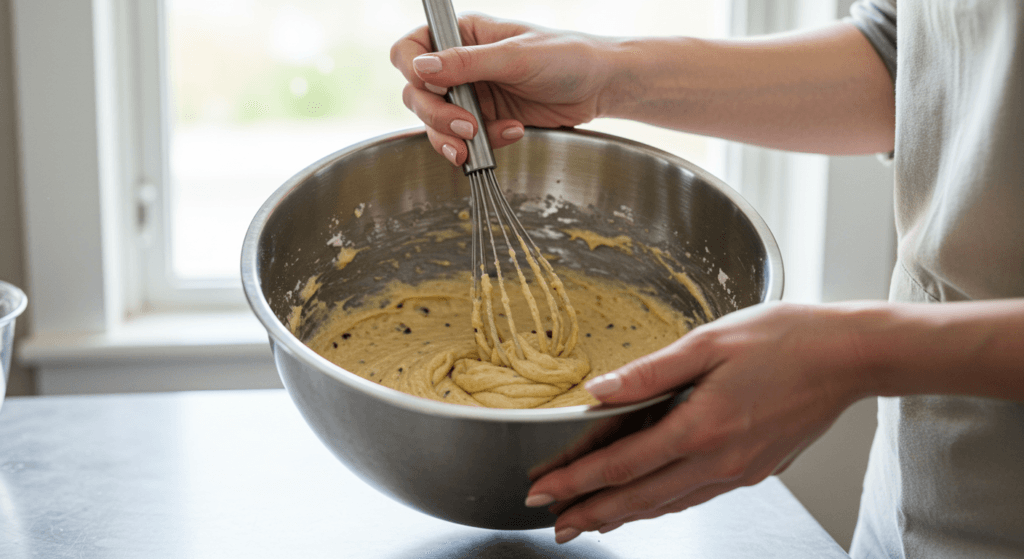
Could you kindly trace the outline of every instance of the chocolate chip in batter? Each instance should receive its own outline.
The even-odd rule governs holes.
[[[608,324],[607,329],[610,329],[614,328],[614,324]]]
[[[417,310],[425,316],[429,314],[429,308],[425,307],[421,307],[417,309]]]
[[[350,338],[351,336],[351,334],[346,332],[347,333],[343,333],[341,337],[346,340]]]

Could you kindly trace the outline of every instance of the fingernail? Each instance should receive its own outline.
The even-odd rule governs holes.
[[[599,528],[598,531],[599,533],[604,534],[614,530],[624,525],[624,522],[617,522],[613,523],[607,524]]]
[[[457,152],[455,148],[448,144],[443,144],[442,149],[443,154],[453,165],[457,165]]]
[[[555,502],[555,500],[552,496],[545,494],[537,494],[528,496],[525,501],[525,506],[533,508],[546,506]]]
[[[622,385],[621,376],[615,373],[609,373],[596,378],[588,382],[584,388],[594,396],[599,398],[611,395],[621,389]]]
[[[453,120],[450,125],[451,130],[460,137],[464,139],[472,139],[474,136],[472,123],[462,120]]]
[[[424,85],[427,90],[438,95],[445,95],[447,92],[447,88],[445,88],[428,83],[424,82]]]
[[[522,138],[524,135],[524,129],[517,127],[511,127],[502,131],[501,135],[503,139],[510,140],[516,140]]]
[[[556,543],[563,544],[568,542],[578,537],[581,533],[580,531],[574,528],[564,528],[557,531],[555,535]]]
[[[437,56],[431,55],[422,55],[414,58],[413,63],[414,67],[418,72],[426,74],[434,74],[439,72],[442,68],[441,60]]]

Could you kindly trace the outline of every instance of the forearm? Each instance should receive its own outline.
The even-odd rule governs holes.
[[[820,29],[741,40],[706,40],[682,38],[664,38],[615,41],[610,47],[610,74],[607,90],[601,104],[602,116],[625,118],[683,131],[724,138],[779,149],[830,154],[859,154],[891,151],[894,141],[895,106],[893,85],[883,62],[860,32],[848,23],[837,23]]]
[[[868,393],[886,396],[925,394],[970,395],[1024,401],[1024,322],[1024,299],[936,304],[900,304],[880,305],[853,312],[859,322],[857,345],[865,376],[861,378]]]

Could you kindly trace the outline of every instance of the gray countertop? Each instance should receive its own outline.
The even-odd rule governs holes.
[[[10,398],[0,408],[0,558],[166,558],[244,557],[429,559],[566,558],[608,559],[631,558],[847,558],[841,547],[824,531],[776,477],[754,486],[737,490],[685,512],[629,525],[605,535],[587,533],[565,547],[553,544],[553,531],[498,532],[460,526],[429,517],[387,499],[352,474],[322,446],[305,424],[283,390],[126,395]]]

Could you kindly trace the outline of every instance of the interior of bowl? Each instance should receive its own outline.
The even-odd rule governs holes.
[[[697,322],[708,321],[707,312],[692,290],[678,280],[680,272],[692,280],[705,300],[712,319],[746,306],[782,297],[781,260],[774,240],[764,223],[741,197],[712,175],[682,159],[634,142],[590,132],[529,129],[524,140],[496,152],[496,177],[524,226],[544,253],[552,256],[557,266],[617,279],[649,290]],[[255,267],[259,289],[277,320],[286,325],[295,306],[304,306],[299,338],[307,337],[319,324],[313,302],[356,304],[394,279],[410,282],[470,271],[469,228],[465,218],[469,205],[469,182],[463,173],[435,153],[422,132],[407,131],[375,139],[342,151],[301,172],[273,196],[255,222]],[[582,240],[570,240],[569,229],[587,230],[606,237],[628,236],[635,250],[592,249]],[[350,263],[340,268],[337,262],[342,248],[361,250]],[[313,300],[302,289],[313,275],[321,285]]]

